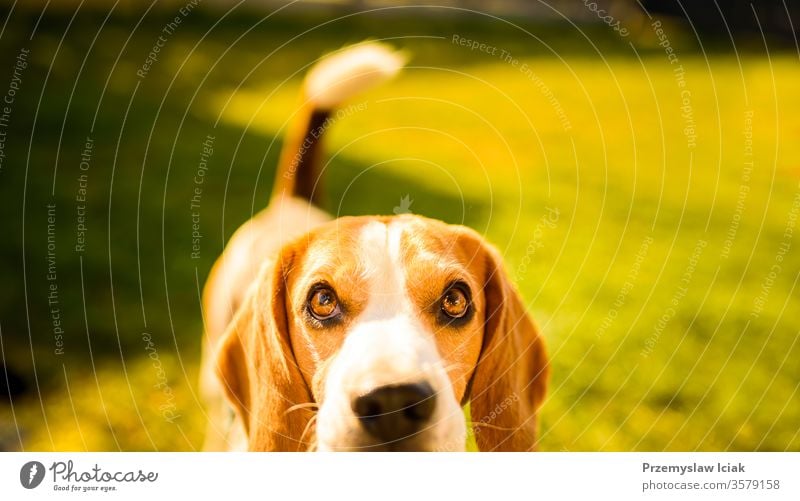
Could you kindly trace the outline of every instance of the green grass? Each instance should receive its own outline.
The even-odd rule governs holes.
[[[445,39],[409,38],[397,42],[412,54],[411,68],[393,82],[364,96],[365,109],[345,116],[331,129],[326,193],[330,212],[341,214],[391,213],[402,197],[410,194],[413,212],[475,227],[498,247],[547,340],[553,366],[551,390],[541,415],[542,450],[798,450],[800,355],[797,282],[800,265],[796,232],[784,236],[799,189],[800,69],[792,53],[707,54],[679,45],[697,133],[697,146],[688,148],[674,72],[645,28],[633,37],[638,53],[595,26],[586,30],[604,58],[576,31],[558,26],[526,26],[559,54],[506,26],[481,19],[432,18],[422,23],[402,18],[382,28],[362,16],[336,22],[303,36],[264,61],[269,52],[311,25],[313,18],[268,19],[233,44],[257,19],[244,16],[227,19],[201,39],[217,19],[198,14],[180,27],[145,80],[134,77],[164,21],[151,15],[122,48],[137,19],[113,18],[90,50],[99,19],[79,16],[54,58],[67,19],[45,17],[36,38],[26,41],[34,18],[11,23],[2,37],[3,68],[9,68],[20,43],[31,47],[32,61],[15,104],[0,182],[0,201],[7,240],[1,248],[0,324],[7,365],[33,381],[33,352],[43,403],[34,388],[13,406],[0,406],[0,440],[9,447],[18,447],[17,426],[25,449],[193,450],[201,445],[205,420],[195,386],[201,329],[197,289],[229,234],[267,199],[285,121],[295,108],[302,67],[327,50],[368,37],[439,35]],[[46,202],[57,202],[58,283],[65,319],[66,355],[54,356],[46,297]],[[82,256],[72,251],[77,164],[87,135],[96,143],[89,176],[88,247]],[[191,259],[191,216],[188,206],[205,135],[216,136],[201,207],[203,239],[200,259]],[[450,44],[453,32],[505,48],[519,60],[518,66]],[[743,180],[745,112],[753,110],[752,174]],[[173,398],[155,385],[162,381],[141,337],[151,334]],[[173,403],[180,417],[169,423],[158,408]],[[774,264],[781,266],[768,290],[762,288]],[[562,113],[535,82],[542,81],[557,100]],[[698,242],[707,242],[692,267],[689,263]],[[784,241],[792,246],[781,262],[775,260]],[[545,224],[543,217],[558,209],[558,220]],[[519,71],[527,63],[538,80]],[[57,161],[55,196],[49,196]],[[725,241],[736,226],[729,250]]]

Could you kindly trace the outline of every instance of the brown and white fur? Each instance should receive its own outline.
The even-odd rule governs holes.
[[[464,451],[467,429],[462,406],[469,404],[476,441],[481,451],[527,451],[536,449],[537,411],[545,395],[549,369],[544,343],[505,271],[499,253],[473,230],[414,215],[345,217],[334,219],[317,206],[321,147],[320,136],[327,118],[348,98],[394,75],[403,65],[403,57],[382,44],[370,43],[349,47],[321,61],[310,71],[304,83],[303,104],[286,139],[270,204],[236,232],[210,273],[203,298],[206,331],[200,384],[210,412],[205,448],[211,450],[296,451]]]

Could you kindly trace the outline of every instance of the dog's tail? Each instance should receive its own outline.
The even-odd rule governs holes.
[[[288,130],[281,153],[272,197],[294,196],[317,202],[320,190],[318,180],[322,149],[321,137],[331,124],[337,107],[350,98],[394,76],[404,65],[405,55],[384,44],[373,41],[349,47],[325,57],[311,68],[306,77],[303,85],[302,104]]]

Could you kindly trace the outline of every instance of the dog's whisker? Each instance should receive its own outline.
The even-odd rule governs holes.
[[[319,443],[315,434],[314,436],[310,437],[307,452],[314,452],[318,451],[319,447]]]
[[[454,362],[443,366],[443,371],[444,369],[447,373],[448,372],[452,370],[464,368],[468,366],[469,365],[462,362]]]
[[[304,439],[306,435],[309,431],[312,425],[316,422],[318,414],[314,414],[309,420],[304,429],[300,437],[300,443],[303,443]],[[312,440],[310,447],[315,447],[316,445],[316,440]]]
[[[502,431],[514,431],[518,429],[514,427],[503,427],[482,422],[478,422],[468,422],[468,425],[472,427],[476,426],[481,427]]]
[[[303,409],[312,409],[316,412],[319,406],[316,402],[310,402],[306,403],[295,404],[284,411],[284,415],[296,410]]]

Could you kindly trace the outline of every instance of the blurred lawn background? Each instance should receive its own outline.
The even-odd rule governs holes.
[[[680,61],[671,65],[645,14],[623,16],[626,37],[584,14],[576,23],[531,17],[506,20],[475,12],[422,8],[366,13],[334,6],[314,10],[292,5],[269,17],[268,10],[195,8],[182,17],[179,2],[139,9],[129,2],[110,13],[105,8],[5,8],[0,43],[0,91],[8,87],[21,47],[30,50],[11,109],[0,176],[3,237],[0,252],[0,331],[6,396],[0,406],[0,446],[13,450],[195,450],[201,446],[206,421],[196,384],[202,327],[198,294],[210,267],[233,230],[266,203],[286,122],[294,111],[303,70],[325,52],[369,38],[386,40],[410,53],[409,69],[397,79],[353,102],[329,133],[326,207],[335,214],[391,214],[407,195],[411,212],[475,227],[503,251],[509,269],[545,335],[552,360],[552,386],[540,420],[542,450],[800,450],[800,302],[796,287],[800,271],[796,222],[800,189],[800,70],[796,45],[752,32],[746,37],[696,35],[689,24],[667,16],[657,17]],[[192,258],[192,197],[204,141],[214,136],[196,222],[203,236],[198,259]],[[88,138],[92,143],[86,189],[86,248],[75,252],[80,164]],[[144,78],[136,76],[163,29],[177,14],[182,18]],[[55,280],[48,279],[48,204],[55,204]],[[494,54],[453,44],[453,35],[498,48]],[[59,308],[64,354],[56,354],[52,308]],[[56,283],[58,304],[48,304],[48,291]],[[748,148],[748,116],[752,116],[752,152]]]

